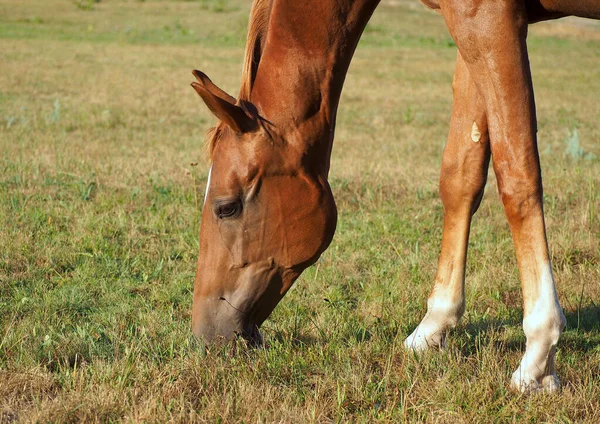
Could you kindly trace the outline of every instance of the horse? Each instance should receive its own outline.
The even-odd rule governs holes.
[[[219,121],[207,137],[211,162],[200,229],[200,248],[193,293],[192,332],[206,343],[242,337],[252,344],[261,344],[260,327],[305,268],[314,263],[330,244],[336,228],[337,210],[328,179],[338,103],[346,74],[360,36],[380,0],[330,0],[314,1],[254,0],[251,10],[240,91],[237,99],[220,89],[201,71],[192,71],[196,79],[192,86]],[[600,3],[595,0],[421,0],[427,7],[440,13],[458,49],[453,85],[453,105],[448,138],[443,153],[439,190],[444,208],[442,243],[434,286],[427,302],[427,312],[418,327],[404,341],[405,348],[417,351],[445,347],[447,331],[455,326],[465,311],[465,265],[471,220],[481,202],[491,157],[504,210],[511,230],[522,286],[524,311],[523,328],[527,340],[524,355],[510,382],[512,388],[522,392],[559,390],[559,381],[554,368],[555,348],[566,323],[557,295],[547,242],[542,195],[542,181],[536,136],[536,114],[526,40],[529,23],[572,15],[600,20]]]

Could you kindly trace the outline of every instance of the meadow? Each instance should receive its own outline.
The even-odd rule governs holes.
[[[113,0],[0,0],[0,423],[27,422],[555,422],[600,423],[600,23],[570,20],[532,25],[529,43],[538,110],[539,146],[545,186],[545,206],[554,273],[568,324],[557,350],[557,370],[563,385],[561,393],[524,395],[511,392],[507,386],[524,350],[520,286],[511,238],[491,170],[483,203],[473,222],[467,268],[467,312],[449,336],[447,349],[417,356],[402,349],[402,341],[419,322],[434,278],[440,244],[443,209],[438,194],[438,174],[452,105],[451,85],[456,49],[440,17],[414,1],[383,1],[365,31],[348,74],[340,105],[330,178],[340,214],[335,238],[317,263],[306,270],[263,327],[265,347],[248,350],[238,343],[204,352],[190,332],[191,293],[198,250],[198,230],[208,166],[203,139],[215,120],[190,86],[192,69],[201,69],[229,93],[237,94],[250,2],[242,0],[155,1]]]

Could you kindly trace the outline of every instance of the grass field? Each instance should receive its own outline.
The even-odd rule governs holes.
[[[530,49],[537,98],[541,160],[544,171],[546,213],[555,276],[568,324],[556,354],[563,390],[557,395],[519,395],[508,391],[508,381],[524,350],[520,287],[512,243],[491,172],[483,205],[474,220],[467,268],[467,313],[450,336],[448,349],[418,357],[401,349],[401,343],[422,317],[435,272],[441,236],[442,206],[436,189],[451,106],[451,84],[455,48],[440,18],[415,2],[383,2],[367,28],[351,66],[340,105],[330,179],[340,212],[336,237],[316,265],[306,271],[263,327],[266,348],[247,351],[234,346],[202,353],[190,333],[191,292],[198,249],[198,227],[208,166],[203,147],[204,132],[215,122],[189,85],[194,67],[203,70],[228,92],[237,93],[249,6],[244,0],[167,1],[0,0],[0,422],[359,422],[600,422],[600,69],[600,24],[572,21],[538,24],[531,28]]]

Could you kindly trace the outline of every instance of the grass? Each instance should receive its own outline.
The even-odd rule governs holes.
[[[266,348],[248,351],[234,345],[203,354],[190,333],[191,290],[198,250],[197,233],[207,169],[201,140],[213,119],[189,86],[191,69],[200,68],[229,92],[236,93],[249,4],[242,1],[105,1],[84,3],[4,0],[0,1],[2,70],[0,74],[0,403],[0,422],[167,422],[393,422],[599,422],[600,416],[600,129],[598,25],[581,26],[576,22],[539,24],[532,28],[530,47],[539,116],[539,139],[544,178],[548,230],[559,294],[569,322],[556,354],[564,391],[556,395],[519,395],[507,391],[508,380],[524,349],[520,289],[510,234],[497,195],[493,173],[473,226],[467,270],[467,314],[450,336],[448,350],[417,357],[401,349],[401,342],[422,317],[435,272],[441,234],[442,206],[437,194],[437,181],[451,105],[451,83],[455,50],[439,16],[409,2],[383,3],[369,24],[349,72],[339,112],[330,176],[340,213],[337,235],[316,265],[307,270],[264,326]]]

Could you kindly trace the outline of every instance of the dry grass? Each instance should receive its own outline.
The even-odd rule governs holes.
[[[417,358],[401,349],[400,342],[419,321],[434,275],[441,233],[441,204],[437,195],[438,172],[451,106],[451,82],[455,50],[439,17],[409,2],[385,2],[376,13],[357,50],[341,101],[330,176],[341,213],[336,237],[317,265],[307,270],[264,327],[267,348],[248,352],[235,346],[203,355],[188,331],[191,289],[198,246],[199,204],[208,170],[201,142],[213,119],[189,86],[191,69],[200,68],[229,92],[237,92],[249,4],[241,1],[103,1],[86,10],[73,2],[0,0],[1,71],[0,79],[0,422],[191,422],[394,422],[600,422],[600,160],[598,26],[570,22],[534,25],[530,42],[539,116],[540,153],[544,171],[547,220],[555,273],[569,325],[556,354],[564,391],[556,395],[518,396],[507,391],[507,382],[524,349],[519,283],[511,240],[491,175],[483,206],[475,218],[468,261],[467,314],[451,336],[448,350]]]

